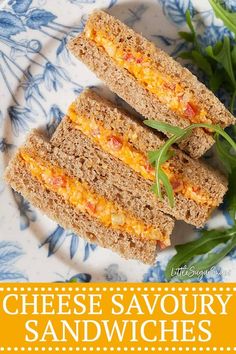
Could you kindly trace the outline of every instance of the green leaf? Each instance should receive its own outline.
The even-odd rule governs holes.
[[[189,126],[184,129],[186,132],[191,131],[196,128],[206,128],[218,134],[224,138],[235,151],[236,154],[236,143],[220,126],[206,123],[195,123]]]
[[[221,51],[223,47],[223,43],[222,41],[217,41],[214,45],[213,47],[213,51],[215,54],[219,54],[220,50]]]
[[[234,45],[232,50],[231,53],[232,62],[235,67],[236,65],[236,45]]]
[[[193,50],[192,53],[192,57],[194,61],[198,66],[201,69],[208,75],[211,76],[213,74],[212,71],[211,65],[205,57],[198,51],[197,50]]]
[[[165,275],[168,281],[171,279],[171,274],[183,265],[188,263],[191,259],[197,256],[206,254],[220,244],[224,243],[231,239],[232,237],[236,237],[236,227],[231,229],[221,230],[206,230],[202,232],[202,236],[198,239],[190,242],[186,244],[176,246],[177,253],[169,262],[166,268]]]
[[[236,167],[229,176],[229,186],[228,191],[226,197],[226,203],[227,209],[235,225],[236,223]]]
[[[233,170],[236,169],[236,156],[233,155],[231,149],[232,151],[232,146],[227,141],[220,139],[219,133],[218,135],[217,133],[215,137],[216,143],[216,147],[218,155],[222,162],[225,167],[229,173],[232,173]]]
[[[170,206],[173,207],[174,207],[174,196],[173,189],[169,181],[167,176],[166,175],[163,171],[160,171],[159,175],[160,177],[160,179],[166,191],[167,196],[169,201]],[[159,192],[158,190],[157,183],[156,183],[151,187],[151,191],[158,195],[159,197]]]
[[[160,153],[160,148],[159,150],[153,151],[149,151],[148,154],[148,159],[151,164],[153,164],[157,159]],[[161,162],[161,164],[163,164],[167,161],[172,157],[175,155],[175,151],[173,150],[169,150],[166,155],[162,157]]]
[[[206,49],[206,53],[212,58],[222,65],[229,76],[229,77],[234,88],[236,88],[236,84],[234,72],[232,62],[231,54],[230,41],[228,37],[224,37],[224,40],[223,45],[220,51],[217,53],[214,52],[212,47],[210,46],[209,45]]]
[[[209,0],[210,3],[215,13],[216,17],[220,18],[228,29],[236,34],[236,13],[233,13],[229,11],[222,6],[218,0]]]
[[[188,9],[186,12],[186,21],[189,28],[192,34],[196,37],[196,33],[193,25],[192,22],[190,10]]]
[[[209,80],[209,86],[212,91],[215,92],[219,89],[222,84],[224,80],[224,73],[220,70],[216,70],[212,75]]]
[[[183,129],[176,127],[170,125],[165,123],[152,120],[146,120],[145,124],[159,130],[161,130],[164,132],[170,132],[175,133],[172,137],[167,140],[157,151],[149,152],[148,155],[149,160],[151,163],[155,163],[155,170],[156,188],[158,197],[162,200],[161,183],[162,182],[168,196],[170,206],[173,206],[173,200],[172,196],[174,192],[171,184],[167,182],[165,177],[162,173],[162,164],[166,162],[172,156],[171,148],[174,144],[180,141],[190,134],[196,128],[206,128],[216,133],[224,138],[232,148],[236,151],[236,144],[230,136],[219,126],[206,123],[200,123],[192,124]]]
[[[162,132],[166,134],[174,134],[179,135],[183,134],[183,129],[180,128],[169,124],[167,123],[162,122],[153,120],[144,120],[144,124],[145,124],[150,127],[154,129],[160,131],[158,132]]]
[[[160,183],[161,179],[160,178],[162,169],[161,168],[162,164],[161,161],[165,158],[173,144],[174,144],[179,137],[180,135],[177,134],[168,139],[162,146],[160,149],[159,155],[158,156],[155,162],[155,175],[157,187],[158,194],[160,198],[161,199],[162,199]],[[173,204],[172,200],[170,198],[169,201],[170,206],[174,205]],[[169,184],[168,189],[173,189],[171,185],[170,186]],[[167,191],[167,195],[169,196],[170,194],[168,190],[165,191]],[[183,133],[185,133],[185,129],[183,129]]]
[[[178,33],[180,37],[188,42],[194,43],[192,42],[194,42],[194,38],[195,38],[193,34],[192,33],[180,31],[179,33],[178,31]]]
[[[201,261],[198,260],[196,263],[191,264],[191,266],[194,270],[195,274],[201,271],[205,271],[205,270],[209,269],[220,262],[230,251],[236,247],[236,236],[234,236],[226,245],[220,252],[214,253],[209,253],[206,258]],[[178,279],[184,281],[190,279],[188,278],[193,278],[187,274],[182,276],[178,276]]]
[[[158,161],[161,161],[161,150],[160,153],[155,163],[155,175],[156,185],[156,189],[157,195],[160,200],[162,200],[161,182],[161,173],[160,162]]]
[[[157,194],[157,187],[156,183],[151,186],[151,191],[155,194]]]
[[[185,133],[178,137],[176,137],[175,143],[178,144],[183,140],[188,138],[192,133],[192,131],[190,128],[189,130],[185,130]]]
[[[161,182],[162,182],[166,192],[171,209],[172,208],[174,207],[174,194],[172,186],[167,176],[162,169],[161,169],[159,173]]]
[[[202,70],[204,71],[208,78],[209,88],[214,92],[216,92],[222,84],[224,87],[232,97],[230,105],[230,109],[233,114],[234,110],[236,97],[236,82],[233,67],[236,66],[236,45],[231,52],[230,38],[225,37],[224,42],[218,41],[213,47],[209,46],[206,50],[198,41],[197,35],[192,22],[189,9],[186,13],[186,22],[190,30],[190,33],[184,32],[180,32],[180,37],[186,41],[192,43],[193,49],[192,51],[184,51],[178,55],[180,58],[190,60]],[[220,5],[220,1],[216,0],[211,0],[210,2],[215,12],[219,18],[223,19],[225,24],[232,30],[235,30],[236,26],[236,13],[232,13],[226,10]]]
[[[184,51],[182,52],[177,56],[183,59],[189,60],[193,60],[192,51]]]
[[[189,8],[186,12],[186,21],[189,28],[191,32],[193,39],[193,43],[198,51],[200,52],[200,46],[198,42],[197,35],[193,25],[191,17],[191,12],[190,14]]]

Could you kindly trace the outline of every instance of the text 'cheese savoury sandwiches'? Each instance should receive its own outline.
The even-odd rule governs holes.
[[[126,258],[139,260],[145,263],[151,264],[155,261],[158,249],[170,246],[170,238],[174,225],[173,219],[158,210],[144,210],[147,205],[142,197],[143,204],[139,209],[135,203],[137,199],[135,192],[141,185],[140,181],[124,168],[124,173],[120,170],[119,181],[111,176],[117,171],[116,161],[97,152],[95,148],[89,145],[87,137],[82,135],[75,142],[77,149],[69,154],[48,142],[38,131],[33,131],[29,136],[24,146],[21,147],[10,162],[4,177],[14,190],[20,193],[36,207],[63,227],[71,230],[88,241],[110,249],[120,254]],[[65,136],[61,135],[61,139],[68,138],[70,144],[74,134],[68,130]],[[59,142],[57,133],[57,144],[64,147],[65,141]]]
[[[74,55],[80,59],[104,81],[110,89],[119,95],[140,113],[147,118],[165,122],[182,128],[194,123],[203,123],[218,124],[223,128],[233,123],[234,118],[223,105],[197,78],[168,55],[153,44],[113,17],[102,11],[96,11],[89,18],[82,34],[70,41],[69,48]],[[205,129],[197,128],[190,136],[180,143],[180,147],[190,154],[193,158],[198,158],[212,146],[214,142],[211,132]]]
[[[131,208],[130,211],[135,210],[137,216],[146,219],[150,217],[155,220],[155,211],[159,210],[178,219],[199,227],[203,226],[214,209],[220,204],[227,189],[227,183],[225,177],[208,167],[203,162],[192,159],[180,150],[176,149],[175,155],[162,166],[174,189],[175,204],[174,208],[170,208],[167,196],[163,190],[163,200],[159,199],[151,190],[155,180],[155,169],[148,161],[147,152],[158,149],[164,142],[162,136],[155,134],[147,127],[126,112],[120,109],[91,90],[85,90],[69,108],[67,115],[60,124],[51,140],[52,144],[64,151],[69,156],[76,156],[81,159],[81,166],[88,166],[88,173],[86,177],[89,183],[93,185],[97,193],[103,193],[106,198],[110,197],[120,203],[123,208]],[[117,188],[107,188],[111,185]]]

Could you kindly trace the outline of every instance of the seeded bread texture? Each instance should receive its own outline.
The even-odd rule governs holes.
[[[6,170],[4,177],[7,183],[15,190],[20,193],[36,207],[63,227],[68,228],[88,241],[110,249],[118,253],[128,259],[136,259],[144,263],[153,264],[156,258],[158,245],[156,241],[139,238],[134,235],[124,232],[120,232],[111,228],[107,228],[94,218],[87,214],[82,213],[74,207],[65,202],[63,198],[55,193],[42,187],[38,180],[31,175],[21,157],[19,151],[10,162]],[[56,154],[60,151],[56,148],[55,153],[50,148],[50,144],[44,141],[39,133],[34,132],[29,137],[26,143],[25,148],[33,157],[35,153],[35,149],[39,149],[40,157],[52,163],[57,161]],[[171,233],[174,223],[172,219],[159,212],[159,221],[160,225],[163,219],[166,224],[163,228],[167,232]],[[57,160],[63,159],[63,164],[74,164],[70,159],[65,163],[64,159],[66,158],[66,154],[61,154]],[[61,163],[61,168],[65,167]]]
[[[178,219],[199,227],[204,225],[209,216],[209,212],[208,207],[199,205],[197,203],[178,194],[175,197],[175,208],[170,208],[166,195],[161,202],[150,190],[153,182],[145,179],[122,162],[103,151],[95,144],[77,129],[76,130],[74,123],[66,116],[59,125],[50,142],[69,155],[77,158],[81,158],[82,170],[87,171],[86,164],[90,164],[96,173],[93,178],[93,174],[90,170],[90,176],[85,176],[91,181],[98,176],[104,176],[104,181],[117,187],[118,193],[110,188],[107,192],[114,199],[118,198],[120,202],[127,204],[126,196],[128,192],[130,196],[130,205],[146,215],[153,214],[154,210],[160,210]],[[150,129],[140,124],[133,117],[123,110],[118,109],[115,105],[101,97],[91,90],[87,90],[79,96],[76,102],[76,112],[85,116],[93,118],[103,123],[105,128],[112,129],[122,135],[127,135],[127,132],[132,132],[132,140],[129,141],[133,147],[145,154],[151,150],[157,149],[164,142],[160,135],[153,134]],[[227,189],[227,185],[225,177],[208,167],[203,163],[192,159],[184,153],[177,149],[176,154],[170,161],[176,172],[183,174],[184,177],[189,179],[195,186],[199,186],[208,192],[211,198],[218,204],[220,204]],[[105,189],[103,184],[100,185],[96,180],[95,188]],[[122,189],[126,191],[121,193]]]
[[[144,116],[149,119],[161,120],[176,126],[185,127],[189,125],[189,121],[180,117],[168,108],[158,100],[157,96],[149,92],[126,70],[118,67],[112,59],[102,49],[97,47],[93,41],[86,39],[83,33],[71,40],[68,46],[72,53],[86,64],[89,68],[95,72],[97,76],[107,84],[111,90],[115,92]],[[175,80],[180,81],[183,86],[190,89],[198,100],[199,104],[207,110],[209,117],[214,124],[220,124],[223,128],[233,123],[234,118],[221,102],[201,83],[197,79],[190,71],[184,68],[167,54],[158,48],[153,44],[113,17],[102,11],[96,11],[90,17],[86,26],[92,25],[95,29],[109,29],[109,35],[113,37],[116,43],[123,42],[138,51],[148,53],[151,59],[158,63],[158,69],[169,75]],[[180,144],[180,147],[185,150],[194,158],[198,158],[213,145],[214,141],[213,137],[202,129],[196,129],[191,136]]]
[[[96,146],[92,146],[89,141],[82,133],[81,140],[82,151],[77,150],[76,154],[70,154],[62,149],[48,143],[41,139],[35,134],[28,137],[27,149],[31,151],[31,155],[35,155],[35,151],[39,157],[48,161],[53,165],[59,166],[65,170],[70,175],[81,181],[89,184],[95,192],[120,205],[123,209],[128,211],[138,218],[143,220],[145,223],[153,225],[163,233],[166,237],[166,242],[170,244],[169,239],[171,233],[174,225],[173,219],[154,208],[151,211],[148,202],[150,198],[153,199],[153,194],[148,190],[144,193],[140,202],[141,192],[137,196],[135,192],[130,190],[132,186],[136,186],[135,190],[140,187],[139,178],[136,182],[136,177],[129,171],[124,177],[121,167],[118,174],[116,171],[116,178],[110,178],[117,166],[117,161],[108,156],[108,159],[104,159],[103,156],[96,153]],[[76,143],[71,144],[76,146]]]

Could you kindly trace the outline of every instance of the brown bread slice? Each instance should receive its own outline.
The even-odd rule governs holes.
[[[91,171],[89,176],[85,176],[92,182],[96,175],[103,176],[107,182],[117,186],[118,190],[125,189],[130,195],[130,202],[133,209],[136,205],[139,211],[143,210],[144,213],[153,213],[154,210],[160,210],[171,215],[179,220],[183,220],[198,227],[203,226],[209,217],[209,208],[185,197],[180,194],[175,195],[175,208],[170,208],[166,195],[162,202],[150,191],[153,182],[144,178],[122,162],[116,158],[110,156],[77,129],[68,117],[64,118],[51,139],[51,143],[59,148],[69,155],[76,157],[81,158],[81,169],[88,164],[91,164],[93,169],[96,173]],[[157,149],[165,141],[158,135],[154,134],[150,129],[143,125],[125,111],[118,109],[115,105],[101,97],[91,90],[85,90],[76,101],[76,109],[78,113],[93,118],[102,122],[105,128],[112,129],[122,135],[126,135],[129,130],[133,133],[133,140],[129,142],[138,150],[144,153],[148,151]],[[171,160],[176,170],[180,172],[186,177],[195,185],[204,188],[215,201],[217,205],[221,203],[224,195],[227,189],[227,183],[225,177],[204,164],[203,162],[194,160],[181,151],[176,149],[176,154]],[[122,193],[109,189],[106,196],[117,199],[121,202]],[[95,187],[99,191],[104,189],[103,185],[96,182]],[[106,165],[111,167],[108,169],[105,168]]]
[[[150,240],[139,238],[127,232],[122,232],[106,227],[96,219],[91,217],[89,214],[82,213],[74,207],[70,205],[60,196],[53,192],[42,187],[38,180],[32,176],[25,166],[19,152],[18,152],[10,162],[5,173],[5,179],[11,186],[15,190],[20,193],[35,206],[40,209],[47,215],[60,224],[62,227],[70,229],[90,242],[95,243],[103,247],[109,248],[114,251],[129,259],[136,259],[148,264],[152,264],[155,260],[157,254],[158,242],[154,240]],[[85,166],[81,170],[81,158],[77,157],[69,156],[60,150],[44,140],[40,134],[34,131],[30,134],[24,147],[25,147],[31,156],[37,156],[50,163],[65,169],[69,175],[78,178],[78,180],[89,182],[86,177],[93,172],[93,166],[89,165]],[[168,241],[174,225],[174,221],[169,217],[158,211],[154,211],[146,214],[145,219],[146,223],[153,221],[152,225],[157,226],[165,234]],[[103,180],[104,189],[115,188],[115,186],[108,184]],[[139,210],[136,214],[134,209],[133,214],[137,216],[143,214]],[[129,195],[127,192],[126,202],[129,203]],[[101,176],[96,176],[98,182]],[[94,177],[93,183],[97,183]],[[86,167],[88,170],[86,174]]]
[[[108,56],[102,48],[97,46],[94,41],[87,39],[83,33],[70,41],[68,46],[71,52],[88,66],[100,79],[104,81],[109,88],[116,93],[126,101],[140,113],[147,118],[166,122],[176,126],[185,127],[190,124],[188,120],[178,116],[178,114],[172,111],[165,105],[160,102],[156,95],[152,94],[141,84],[126,70],[116,65],[115,61]],[[190,71],[183,67],[167,54],[158,48],[153,44],[113,17],[102,11],[96,11],[90,16],[85,28],[88,28],[91,24],[96,29],[109,29],[109,32],[116,42],[123,42],[138,51],[148,53],[151,59],[158,63],[160,70],[169,75],[193,92],[201,106],[207,110],[208,116],[214,124],[218,124],[224,127],[234,123],[234,118],[221,102],[201,83],[197,79]],[[191,136],[180,144],[180,147],[190,154],[194,158],[198,158],[213,145],[214,140],[211,134],[201,129],[196,129]]]

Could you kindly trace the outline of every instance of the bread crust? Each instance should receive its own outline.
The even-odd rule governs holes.
[[[15,190],[20,193],[36,207],[63,227],[70,229],[88,241],[110,249],[118,253],[128,259],[136,259],[144,263],[153,264],[156,258],[158,247],[158,242],[154,240],[150,240],[139,238],[134,235],[107,228],[96,219],[91,217],[89,214],[84,214],[69,204],[59,195],[42,187],[38,180],[29,173],[18,151],[9,164],[5,172],[4,178],[11,186]],[[48,162],[55,164],[61,160],[60,168],[67,167],[72,164],[76,166],[76,163],[69,158],[65,161],[67,155],[56,148],[51,148],[51,145],[43,140],[41,134],[34,131],[29,136],[25,146],[26,149],[33,157],[35,153],[43,159],[46,158]],[[160,216],[158,220],[153,219],[154,224],[158,224],[169,236],[172,231],[174,225],[174,221],[160,212],[155,213]],[[72,168],[66,171],[70,174]],[[162,219],[164,224],[161,227]]]
[[[99,78],[105,82],[110,89],[116,93],[126,101],[140,113],[148,119],[160,120],[176,126],[185,127],[189,125],[189,121],[180,117],[161,103],[155,95],[149,92],[126,70],[117,66],[113,60],[100,48],[97,47],[93,41],[87,39],[83,33],[69,42],[68,47],[73,54],[84,62]],[[234,118],[219,100],[201,83],[197,79],[190,71],[183,67],[167,54],[158,48],[141,36],[113,17],[102,11],[97,11],[90,16],[86,27],[92,23],[95,28],[109,27],[111,33],[118,42],[121,40],[128,43],[134,48],[140,51],[148,52],[151,58],[157,62],[161,70],[176,79],[181,80],[181,84],[191,89],[195,96],[203,107],[207,109],[208,113],[214,124],[220,124],[223,128],[234,122]],[[202,129],[196,129],[190,137],[181,142],[180,147],[190,154],[194,158],[198,158],[214,144],[214,138]]]
[[[33,157],[35,154],[39,157],[47,161],[53,165],[58,166],[65,170],[67,174],[91,186],[92,190],[98,194],[103,196],[107,199],[119,204],[123,209],[128,211],[137,218],[142,220],[146,223],[152,225],[161,231],[165,235],[168,240],[174,226],[174,222],[172,218],[164,214],[156,208],[151,208],[148,201],[156,198],[150,190],[145,191],[141,195],[141,191],[137,194],[131,190],[133,186],[136,192],[141,187],[140,178],[134,174],[128,168],[126,174],[122,173],[123,165],[118,166],[119,162],[109,156],[105,160],[103,152],[99,152],[93,144],[82,134],[80,136],[80,148],[76,145],[77,141],[69,140],[75,148],[76,153],[72,155],[63,149],[63,139],[65,136],[58,131],[58,137],[61,137],[60,147],[54,146],[53,141],[48,143],[35,133],[30,135],[27,141],[27,149]],[[67,132],[73,136],[69,126],[61,125],[61,127],[65,127]]]
[[[61,149],[68,155],[75,157],[84,157],[84,164],[93,162],[93,168],[100,177],[103,173],[106,181],[121,190],[125,188],[123,199],[124,206],[128,202],[135,210],[135,203],[140,213],[143,210],[144,215],[151,213],[155,210],[160,210],[172,216],[178,220],[183,220],[198,227],[200,227],[204,225],[209,216],[209,209],[205,206],[201,206],[192,200],[186,198],[179,194],[175,196],[175,208],[170,208],[167,196],[161,202],[151,191],[151,187],[154,182],[145,179],[122,162],[101,150],[99,146],[94,143],[77,129],[68,117],[64,118],[51,139],[51,143]],[[105,128],[113,129],[120,134],[126,136],[127,132],[131,132],[135,139],[129,142],[138,150],[146,154],[148,151],[155,150],[163,144],[164,140],[158,134],[154,134],[151,130],[139,122],[129,114],[123,110],[118,109],[115,105],[101,97],[96,93],[90,90],[86,90],[77,98],[75,106],[77,113],[93,118],[101,122]],[[205,165],[203,162],[194,160],[180,150],[176,149],[176,154],[170,161],[176,171],[180,173],[195,185],[204,188],[215,201],[220,204],[227,189],[227,182],[224,176]],[[108,193],[112,198],[116,199],[115,193],[118,192],[119,198],[123,196],[116,189],[109,189]],[[101,188],[100,192],[104,189],[103,182],[100,187],[97,181],[94,188]],[[130,195],[129,202],[124,198],[127,193]],[[88,179],[92,180],[92,171],[88,177]],[[102,166],[111,166],[108,170]],[[79,168],[83,171],[83,165]]]

